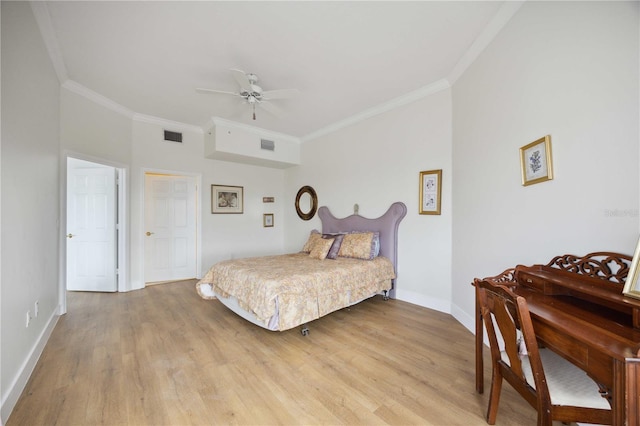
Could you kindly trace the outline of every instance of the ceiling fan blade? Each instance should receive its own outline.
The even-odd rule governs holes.
[[[196,88],[195,90],[200,93],[211,94],[211,93],[218,94],[223,94],[239,96],[239,94],[234,92],[224,91],[212,89],[202,88]]]
[[[300,91],[297,89],[282,89],[278,90],[272,90],[264,91],[262,94],[263,99],[267,100],[276,99],[285,99],[294,97],[300,94]]]
[[[242,71],[237,69],[231,69],[232,75],[239,85],[241,89],[240,91],[251,91],[251,83],[248,78],[246,74]]]
[[[273,115],[277,117],[280,117],[284,115],[284,111],[278,107],[269,102],[261,101],[258,105],[265,110]]]

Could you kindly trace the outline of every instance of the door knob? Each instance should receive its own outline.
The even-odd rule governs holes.
[[[147,231],[146,234],[148,236],[150,236],[155,233]]]
[[[74,236],[74,235],[70,233],[68,234],[67,235],[68,238],[73,238]]]

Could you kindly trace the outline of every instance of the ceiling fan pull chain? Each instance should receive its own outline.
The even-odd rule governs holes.
[[[253,120],[256,120],[255,109],[255,103],[252,104],[253,108]]]

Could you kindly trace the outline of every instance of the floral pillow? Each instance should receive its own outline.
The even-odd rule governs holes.
[[[317,230],[315,229],[313,230],[312,230],[309,237],[302,250],[301,251],[306,253],[310,253],[312,248],[314,244],[317,240],[322,238],[322,234]]]
[[[354,233],[345,234],[337,256],[369,260],[373,259],[375,256],[375,251],[374,232],[354,232]]]
[[[309,256],[316,259],[323,260],[326,258],[334,242],[334,238],[319,238],[314,242],[311,250]]]

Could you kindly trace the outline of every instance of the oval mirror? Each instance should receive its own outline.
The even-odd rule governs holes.
[[[296,196],[295,205],[296,211],[299,217],[304,220],[309,220],[314,217],[318,207],[317,195],[314,189],[310,186],[303,186],[298,192]]]

